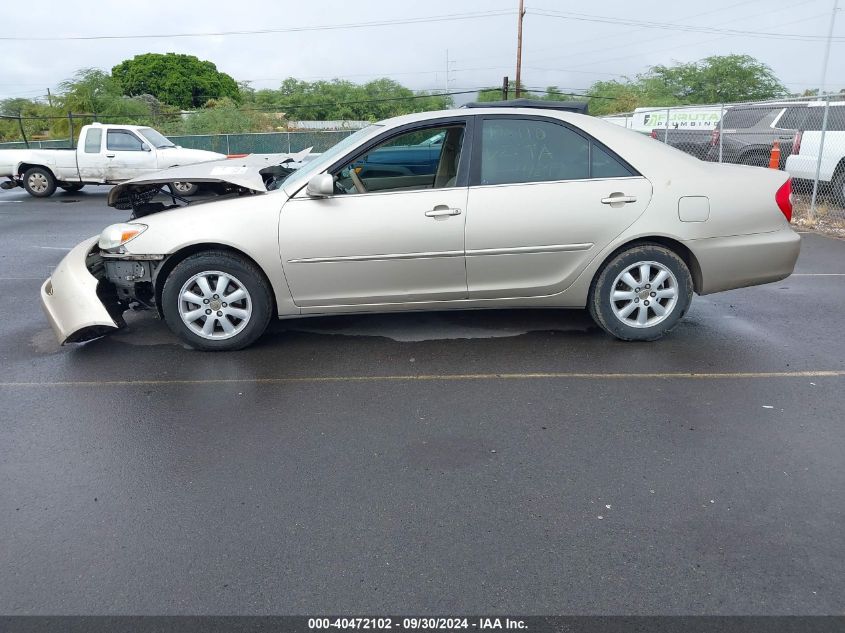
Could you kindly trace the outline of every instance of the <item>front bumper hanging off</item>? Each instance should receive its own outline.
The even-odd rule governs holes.
[[[41,305],[60,344],[85,341],[96,338],[121,327],[111,315],[98,294],[99,280],[92,275],[88,268],[88,258],[98,241],[96,236],[81,243],[71,250],[41,287]]]

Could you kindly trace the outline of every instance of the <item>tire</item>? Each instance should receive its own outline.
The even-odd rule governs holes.
[[[23,178],[23,185],[25,189],[31,196],[39,198],[45,198],[51,196],[55,192],[57,185],[56,180],[52,173],[49,169],[42,167],[32,167],[25,172]]]
[[[80,191],[85,185],[81,183],[69,183],[65,184],[59,185],[60,188],[67,192],[71,193]]]
[[[264,333],[270,320],[274,304],[270,287],[261,271],[253,264],[240,256],[222,251],[207,251],[190,256],[178,264],[166,278],[161,297],[164,318],[171,330],[192,348],[207,351],[230,351],[244,348],[252,344]],[[221,293],[218,285],[223,274],[230,279]],[[198,300],[191,302],[181,298],[187,293]],[[238,299],[227,302],[222,300],[237,293]],[[207,329],[208,319],[212,319],[212,326]]]
[[[845,207],[845,167],[842,167],[834,177],[832,181],[830,191],[832,201],[837,205],[841,207]]]
[[[172,193],[184,197],[196,195],[200,189],[199,185],[195,183],[177,182],[172,182],[169,186]]]
[[[667,248],[656,244],[640,244],[618,253],[604,265],[592,285],[588,301],[588,309],[595,322],[608,333],[623,341],[652,341],[661,338],[674,328],[688,310],[693,295],[693,281],[686,263],[674,252]],[[646,272],[639,266],[649,266],[648,281],[649,287],[656,279],[659,284],[647,288],[645,283],[641,281],[641,271]],[[654,306],[658,306],[666,312],[661,315]],[[629,279],[625,281],[626,272]]]
[[[738,163],[744,165],[762,167],[768,167],[769,165],[770,156],[759,152],[751,152],[740,157]]]

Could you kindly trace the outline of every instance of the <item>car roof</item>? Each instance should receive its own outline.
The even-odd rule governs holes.
[[[101,128],[106,129],[121,129],[138,130],[151,127],[145,125],[123,124],[106,124],[98,122],[93,122],[95,123],[89,124],[93,127]]]
[[[596,120],[595,117],[559,110],[530,107],[531,108],[515,107],[502,108],[492,107],[474,107],[472,108],[457,108],[446,110],[421,112],[403,115],[379,121],[377,125],[394,126],[415,123],[430,120],[454,118],[472,116],[485,116],[498,115],[504,117],[513,117],[513,115],[522,115],[532,117],[545,116],[569,121],[573,121],[585,119]]]

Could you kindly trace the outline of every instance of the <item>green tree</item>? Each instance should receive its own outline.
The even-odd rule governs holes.
[[[229,98],[238,104],[241,100],[241,92],[235,80],[227,74],[220,72],[212,62],[200,60],[195,56],[171,53],[162,54],[154,53],[146,53],[122,62],[112,69],[112,74],[124,95],[133,96],[144,94],[152,95],[162,102],[183,109],[201,107],[210,99]]]
[[[376,120],[412,112],[449,108],[452,102],[450,97],[433,93],[415,92],[390,79],[383,78],[360,84],[338,79],[327,81],[310,82],[289,78],[284,80],[278,90],[257,90],[254,95],[254,106],[260,109],[271,109],[285,113],[287,119],[314,120]]]
[[[59,92],[54,99],[55,114],[60,116],[68,113],[89,115],[80,119],[74,126],[74,132],[77,137],[81,126],[94,120],[142,124],[151,124],[155,121],[152,105],[155,100],[148,95],[129,97],[123,95],[119,86],[112,76],[100,69],[88,68],[78,71],[73,77],[59,84]],[[69,135],[69,121],[63,117],[52,121],[50,127],[52,135],[58,138]]]
[[[769,66],[748,55],[733,54],[724,56],[711,56],[696,62],[675,65],[670,67],[660,65],[652,67],[649,71],[640,77],[641,82],[654,82],[654,86],[665,89],[668,94],[685,103],[720,103],[761,100],[785,96],[788,92]]]
[[[694,62],[670,65],[657,65],[633,78],[596,82],[589,89],[591,113],[600,115],[631,111],[638,107],[726,103],[770,99],[786,95],[787,91],[768,66],[748,55],[729,55],[725,56],[713,56]]]
[[[220,100],[210,100],[204,108],[197,110],[185,118],[182,127],[183,134],[191,134],[240,133],[256,131],[262,127],[262,117],[259,113],[239,107],[232,99],[225,98]]]

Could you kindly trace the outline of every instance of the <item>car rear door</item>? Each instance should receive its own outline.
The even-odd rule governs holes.
[[[303,308],[303,312],[320,312],[333,307],[345,310],[367,304],[394,304],[398,306],[422,302],[464,299],[467,293],[464,253],[464,228],[466,215],[468,164],[464,149],[468,141],[467,117],[458,117],[436,123],[421,123],[389,132],[343,158],[329,171],[337,180],[336,195],[325,198],[311,198],[302,190],[284,205],[280,216],[279,239],[284,272],[295,303]],[[444,143],[438,161],[427,171],[418,169],[410,176],[406,173],[407,161],[401,152],[392,152],[393,161],[388,161],[388,148],[408,146],[424,133],[429,134],[446,129],[454,142]],[[381,169],[366,176],[367,157],[380,151]],[[353,171],[367,191],[355,190]]]
[[[556,119],[539,116],[491,115],[481,117],[475,137],[466,223],[466,259],[468,291],[470,299],[542,296],[556,294],[568,288],[596,254],[635,221],[648,206],[652,193],[651,183],[608,148],[576,128]]]

